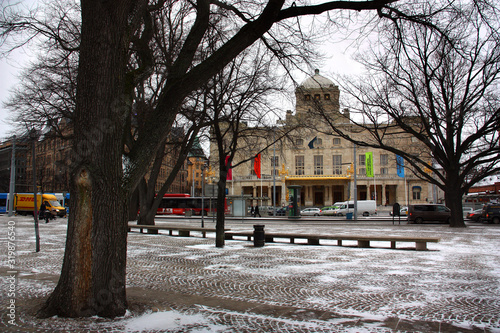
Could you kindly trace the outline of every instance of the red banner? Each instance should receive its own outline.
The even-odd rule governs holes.
[[[228,167],[227,178],[225,179],[229,180],[232,180],[232,170],[231,165],[228,166],[228,161],[230,157],[228,156],[227,155],[225,161],[226,167]]]
[[[257,154],[254,159],[254,169],[255,173],[260,180],[261,176],[261,154]]]

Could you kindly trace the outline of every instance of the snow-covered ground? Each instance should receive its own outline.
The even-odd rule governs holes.
[[[372,249],[357,248],[355,243],[344,242],[344,247],[327,245],[315,246],[281,243],[272,243],[256,249],[251,242],[239,240],[227,241],[224,248],[214,248],[214,238],[191,237],[187,238],[130,233],[128,238],[127,291],[130,309],[124,317],[115,319],[95,318],[68,319],[56,317],[42,320],[32,314],[55,287],[62,262],[66,232],[66,218],[40,224],[41,252],[35,253],[33,218],[0,216],[0,279],[4,287],[0,293],[2,310],[1,331],[75,332],[380,332],[500,332],[500,225],[470,224],[467,229],[454,229],[441,225],[392,225],[388,223],[324,223],[313,224],[299,221],[287,223],[267,223],[265,231],[287,231],[324,234],[403,235],[440,237],[442,242],[428,244],[429,251],[414,251],[414,244],[403,243],[395,250],[383,243],[372,242]],[[232,230],[252,230],[253,220],[228,222]]]

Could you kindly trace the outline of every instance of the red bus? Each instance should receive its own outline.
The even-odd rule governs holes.
[[[168,193],[164,194],[163,198],[159,206],[157,211],[157,215],[186,215],[186,212],[190,212],[194,215],[201,215],[202,211],[202,197],[192,197],[188,194]],[[217,198],[213,197],[204,197],[203,200],[205,215],[209,212],[216,212],[216,208]],[[227,206],[225,203],[225,210],[227,210]]]

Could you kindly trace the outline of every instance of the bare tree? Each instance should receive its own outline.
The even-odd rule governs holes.
[[[498,90],[500,79],[500,41],[498,11],[490,7],[493,11],[479,10],[473,3],[459,7],[449,7],[434,18],[434,23],[426,25],[404,20],[394,20],[380,31],[381,41],[371,47],[374,51],[372,58],[364,54],[361,61],[371,73],[345,88],[355,100],[351,106],[351,115],[358,113],[359,117],[351,117],[357,129],[369,133],[369,139],[360,140],[350,133],[341,133],[331,121],[331,128],[339,134],[359,145],[384,149],[404,158],[409,171],[444,190],[446,205],[452,210],[451,227],[465,227],[462,211],[462,197],[477,181],[500,171],[499,125],[500,105]],[[399,144],[402,137],[414,138],[415,147],[406,147]]]
[[[281,46],[279,34],[271,28],[290,19],[307,15],[316,15],[330,11],[388,11],[395,0],[349,1],[326,2],[316,5],[292,5],[286,9],[284,0],[270,0],[263,4],[259,2],[224,3],[201,0],[194,2],[177,2],[138,0],[127,0],[100,2],[81,0],[81,30],[75,111],[73,116],[74,130],[74,157],[72,166],[70,215],[66,248],[60,280],[40,312],[44,316],[86,316],[97,315],[108,317],[122,315],[127,307],[125,286],[128,201],[173,125],[180,107],[188,95],[205,84],[243,51],[262,38],[274,41],[265,45],[274,48]],[[132,110],[134,91],[137,84],[149,76],[154,68],[154,52],[150,47],[154,40],[152,15],[168,6],[173,6],[172,14],[182,9],[189,11],[183,22],[180,42],[172,46],[178,50],[162,72],[156,72],[163,86],[158,92],[158,101],[131,149],[125,151],[124,146],[131,131],[127,121]],[[217,48],[206,57],[198,56],[205,49],[206,35],[213,28],[227,33]],[[18,29],[26,29],[26,25],[15,18],[0,22],[1,35],[5,36]],[[130,58],[135,58],[135,66],[130,66]],[[301,34],[287,36],[293,39]],[[55,33],[54,40],[60,37]]]
[[[223,247],[225,239],[224,235],[225,215],[224,204],[226,200],[226,187],[229,171],[241,164],[251,161],[262,148],[262,141],[267,148],[272,143],[273,137],[269,135],[270,129],[269,124],[276,112],[270,102],[270,97],[281,91],[277,75],[270,70],[274,65],[273,59],[256,50],[249,50],[244,52],[238,57],[226,68],[215,76],[207,83],[205,92],[206,104],[210,110],[207,114],[211,121],[211,140],[216,150],[211,152],[212,160],[216,162],[213,166],[219,171],[219,179],[217,185],[217,211],[216,234],[216,247]],[[234,164],[235,156],[238,156],[238,162]]]

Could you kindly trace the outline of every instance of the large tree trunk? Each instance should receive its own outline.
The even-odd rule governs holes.
[[[128,44],[126,34],[127,21],[132,1],[99,2],[82,0],[82,29],[76,105],[73,122],[74,132],[74,151],[71,176],[71,198],[66,247],[62,270],[58,284],[39,313],[42,317],[57,315],[67,317],[94,316],[112,317],[124,315],[127,306],[125,287],[127,229],[129,190],[124,186],[122,164],[123,140],[123,125],[127,106],[125,80],[126,61]]]
[[[466,227],[463,216],[461,182],[457,181],[458,177],[451,177],[449,172],[446,186],[445,195],[446,206],[451,209],[450,227],[457,227],[462,228]]]

